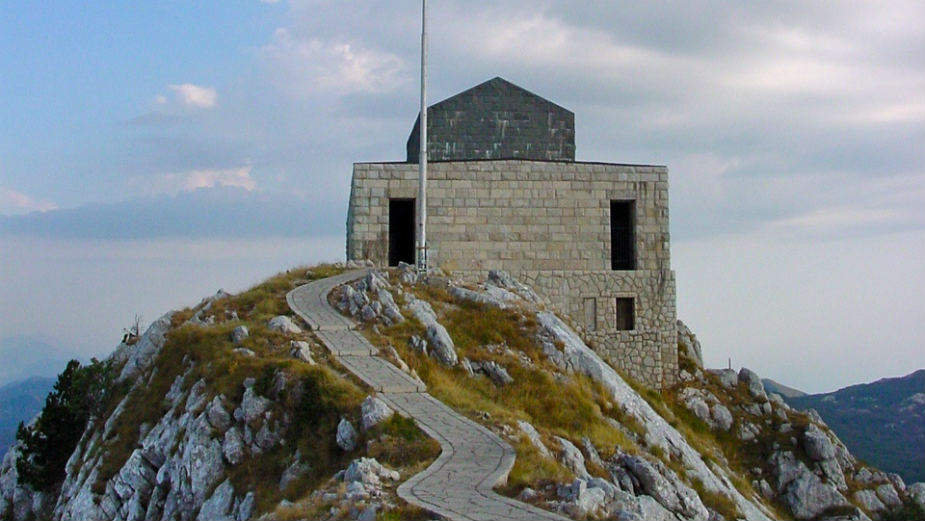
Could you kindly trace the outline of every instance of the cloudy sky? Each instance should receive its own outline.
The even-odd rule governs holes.
[[[575,111],[578,160],[667,164],[671,173],[673,266],[677,273],[679,314],[701,338],[709,366],[745,366],[790,385],[817,392],[925,367],[925,5],[919,1],[601,2],[502,0],[488,3],[436,0],[431,3],[430,100],[437,101],[498,75]],[[0,353],[50,367],[70,355],[105,356],[136,313],[149,321],[170,308],[189,305],[218,289],[240,290],[286,267],[343,257],[343,233],[352,161],[400,160],[417,111],[420,2],[363,0],[166,1],[143,3],[9,0],[0,6],[0,260]],[[11,366],[0,380],[34,370]]]

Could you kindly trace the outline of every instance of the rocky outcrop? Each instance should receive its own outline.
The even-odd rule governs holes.
[[[369,396],[363,401],[361,409],[361,425],[363,430],[367,430],[384,421],[395,413],[387,404],[377,397]]]
[[[453,366],[457,364],[458,360],[453,341],[445,327],[438,322],[437,317],[429,303],[413,297],[409,297],[406,307],[413,316],[426,328],[428,344],[430,349],[429,353],[444,365]]]
[[[602,384],[610,393],[616,404],[625,412],[641,424],[645,432],[644,438],[647,445],[659,447],[661,451],[674,453],[688,471],[690,477],[702,483],[706,490],[726,496],[737,505],[738,509],[748,520],[769,520],[769,514],[743,496],[724,476],[715,474],[704,462],[700,454],[688,444],[685,438],[676,430],[643,399],[625,383],[621,377],[578,337],[574,331],[551,312],[539,312],[537,318],[545,338],[542,342],[544,352],[552,362],[564,369],[585,374]],[[670,510],[670,506],[661,505]]]
[[[358,435],[354,427],[346,418],[342,418],[338,425],[336,433],[336,443],[344,451],[350,452],[356,449],[357,445],[357,439]]]
[[[273,318],[268,322],[268,328],[272,331],[277,331],[286,334],[298,334],[302,332],[301,328],[294,323],[290,317],[281,315]]]
[[[503,393],[521,383],[522,368],[541,367],[552,372],[550,382],[569,382],[578,374],[593,378],[601,410],[614,411],[605,420],[630,440],[634,450],[594,445],[594,434],[552,429],[533,411],[486,424],[512,442],[529,443],[544,462],[569,477],[560,482],[526,488],[517,497],[575,519],[706,521],[741,519],[760,521],[774,518],[769,500],[785,507],[795,520],[882,518],[914,504],[925,509],[925,484],[905,485],[900,478],[861,465],[817,416],[792,411],[778,396],[765,394],[757,374],[748,370],[702,370],[702,359],[688,366],[681,385],[659,396],[674,409],[645,400],[590,348],[528,288],[502,272],[492,272],[484,285],[449,284],[449,293],[455,301],[430,304],[401,285],[420,282],[412,268],[389,274],[373,271],[334,295],[335,304],[374,331],[413,318],[427,331],[410,339],[408,365],[392,345],[402,348],[406,342],[385,344],[381,355],[412,375],[410,354],[422,353],[453,369],[441,369],[481,388]],[[26,520],[31,518],[135,520],[254,519],[265,500],[236,480],[246,462],[263,457],[280,457],[270,488],[280,492],[297,489],[312,469],[310,453],[296,451],[293,424],[302,397],[283,370],[256,375],[219,392],[214,381],[200,376],[211,361],[189,357],[175,361],[180,370],[160,387],[158,416],[127,429],[123,422],[138,405],[130,397],[151,385],[162,365],[157,364],[175,316],[168,314],[154,322],[134,346],[120,346],[110,358],[120,366],[118,379],[128,390],[108,416],[90,424],[67,464],[67,474],[58,494],[41,494],[20,483],[15,464],[20,450],[12,448],[0,466],[0,519]],[[464,301],[526,314],[536,335],[535,351],[516,352],[504,345],[481,346],[481,355],[466,346],[467,359],[458,361],[453,340],[435,312]],[[359,457],[307,498],[325,507],[314,510],[371,521],[390,505],[388,497],[400,475],[371,458]],[[241,322],[229,322],[219,334],[228,347],[222,353],[245,365],[265,351],[276,353],[280,366],[299,371],[320,371],[327,358],[318,354],[315,340],[288,317],[276,316],[266,326],[285,335],[271,335],[275,345],[259,337],[265,318],[248,332]],[[355,411],[333,415],[336,431],[327,431],[325,444],[337,458],[362,456],[377,426],[395,413],[373,394]],[[675,427],[691,416],[698,418],[691,427],[725,443],[740,444],[762,459],[751,461],[747,476],[736,476],[722,451],[700,453]],[[196,330],[221,323],[221,293],[206,300],[187,322]],[[679,321],[679,341],[686,344],[688,353],[699,358],[700,346],[692,332]],[[120,436],[133,436],[122,454],[109,453]],[[743,494],[740,477],[750,481],[756,494]],[[295,504],[287,500],[279,504],[283,512]],[[487,378],[495,385],[468,379]],[[224,320],[239,320],[226,312]]]
[[[677,336],[679,345],[683,345],[687,352],[688,358],[694,362],[697,367],[704,368],[701,344],[694,334],[683,321],[677,319]]]

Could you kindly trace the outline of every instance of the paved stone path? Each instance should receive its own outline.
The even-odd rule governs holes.
[[[333,288],[364,276],[368,270],[359,270],[316,281],[292,290],[286,297],[289,305],[311,328],[341,363],[378,392],[378,396],[389,404],[393,409],[413,418],[424,431],[440,443],[442,451],[437,460],[425,470],[409,479],[398,488],[398,495],[409,502],[453,520],[488,521],[567,520],[562,517],[521,502],[495,494],[491,487],[504,482],[516,458],[513,449],[499,437],[484,427],[460,415],[425,392],[425,385],[374,354],[376,350],[364,337],[354,330],[355,323],[330,307],[326,297]]]

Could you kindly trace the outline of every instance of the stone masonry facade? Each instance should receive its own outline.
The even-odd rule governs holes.
[[[518,159],[434,161],[428,169],[428,235],[429,263],[467,280],[484,279],[489,269],[502,269],[531,286],[569,320],[596,351],[616,367],[649,386],[659,388],[676,383],[678,371],[674,272],[670,268],[668,173],[665,166],[655,166]],[[382,266],[389,263],[390,200],[407,200],[417,198],[418,164],[397,163],[358,163],[354,165],[347,224],[347,259],[371,259]],[[632,202],[634,269],[611,269],[612,211],[614,202]],[[631,326],[619,317],[618,308],[630,302]]]

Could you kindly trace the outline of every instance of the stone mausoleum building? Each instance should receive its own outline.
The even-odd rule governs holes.
[[[643,383],[658,388],[675,383],[678,372],[674,273],[670,265],[668,174],[666,166],[576,162],[574,113],[498,77],[428,107],[428,241],[429,263],[466,280],[484,279],[490,269],[503,269],[532,287],[568,318],[600,355]],[[347,221],[347,259],[371,259],[380,265],[414,264],[415,219],[418,173],[419,128],[416,123],[407,142],[407,162],[355,163]]]

